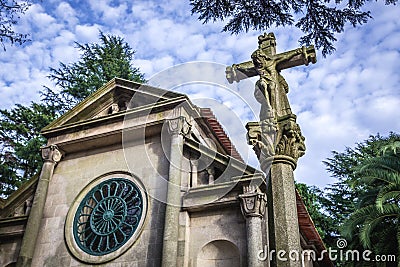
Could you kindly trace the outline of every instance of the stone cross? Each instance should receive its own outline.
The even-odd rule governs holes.
[[[281,117],[292,113],[286,95],[288,91],[288,86],[280,71],[284,69],[316,62],[316,57],[315,50],[313,46],[299,48],[294,50],[276,54],[276,40],[273,33],[265,34],[258,36],[259,47],[251,56],[252,60],[238,64],[234,64],[226,69],[226,77],[231,84],[234,81],[239,82],[240,80],[259,75],[260,79],[256,84],[255,92],[254,93],[256,98],[261,104],[260,121],[273,117]]]
[[[289,86],[279,71],[284,69],[316,62],[316,54],[313,46],[299,48],[276,55],[276,41],[273,33],[258,36],[258,48],[251,56],[252,60],[227,67],[226,76],[230,83],[258,75],[260,79],[256,82],[254,94],[257,100],[261,104],[260,121],[247,123],[246,127],[248,131],[247,138],[257,155],[262,170],[268,178],[268,191],[259,193],[267,193],[268,216],[259,213],[268,223],[269,241],[252,240],[254,247],[259,247],[261,243],[276,251],[292,252],[300,255],[302,250],[300,240],[293,171],[297,165],[297,161],[305,152],[304,138],[296,121],[296,115],[292,113],[287,96]],[[284,267],[301,267],[301,259],[290,259],[286,261],[279,260],[276,256],[271,256],[271,266]],[[259,262],[248,259],[248,267],[264,266]],[[261,229],[258,222],[254,222],[254,229]],[[242,201],[249,199],[242,196]]]

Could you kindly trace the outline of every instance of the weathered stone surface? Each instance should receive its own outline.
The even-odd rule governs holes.
[[[271,169],[270,180],[271,193],[269,201],[274,204],[267,207],[272,210],[273,227],[270,231],[273,236],[274,243],[273,247],[277,253],[280,250],[285,251],[287,255],[292,251],[301,253],[300,238],[297,214],[296,199],[293,172],[292,166],[289,164],[278,163],[272,165]],[[290,260],[286,261],[276,261],[277,266],[301,266],[301,261],[293,261]]]
[[[204,260],[209,260],[208,263],[216,265],[209,265],[212,266],[220,266],[216,264],[227,264],[229,258],[223,259],[219,257],[219,262],[217,256],[225,254],[223,248],[213,250],[213,258],[203,255],[208,253],[208,246],[214,244],[215,241],[226,241],[222,243],[229,244],[230,251],[236,251],[233,257],[235,258],[239,258],[239,262],[235,260],[235,263],[230,262],[232,264],[240,264],[232,266],[246,266],[247,258],[246,231],[245,222],[238,205],[235,209],[229,208],[199,212],[192,214],[190,222],[190,235],[188,239],[190,242],[189,266],[198,267],[206,266]],[[205,253],[203,249],[207,250]]]
[[[57,145],[67,154],[58,164],[49,182],[42,216],[35,216],[40,230],[37,239],[32,240],[34,249],[32,266],[86,266],[91,265],[77,260],[66,246],[65,225],[71,225],[66,215],[82,190],[95,179],[113,173],[130,173],[139,180],[148,194],[148,207],[145,221],[134,242],[124,253],[97,266],[183,266],[187,267],[220,266],[267,266],[268,262],[260,263],[257,258],[259,250],[268,242],[267,216],[262,204],[256,204],[265,200],[266,185],[264,175],[243,163],[226,155],[223,149],[212,145],[218,141],[204,122],[196,117],[198,110],[186,98],[172,93],[163,98],[164,104],[158,102],[147,117],[141,114],[147,110],[137,105],[132,117],[123,123],[124,113],[120,106],[115,107],[119,90],[127,94],[129,82],[114,82],[115,88],[102,89],[45,129],[50,145]],[[273,118],[272,124],[266,121],[256,125],[249,137],[256,139],[255,146],[262,146],[269,137],[257,136],[270,126],[279,132],[280,119]],[[288,172],[291,167],[284,155],[276,155],[271,158],[289,168],[281,171],[281,177],[292,177]],[[3,251],[8,248],[15,253],[19,246],[18,241],[0,244],[1,258],[6,265],[7,260],[3,260]],[[153,97],[158,89],[149,87],[143,100],[145,104]],[[258,190],[243,190],[243,185],[258,185]],[[243,200],[246,207],[244,217],[239,202]],[[49,163],[58,158],[45,153]],[[292,201],[289,196],[283,194],[280,201]],[[15,261],[16,254],[6,253],[7,258]],[[290,223],[291,217],[286,215],[279,219]],[[164,123],[172,118],[179,118],[170,124]],[[264,153],[264,160],[270,159],[272,155]],[[174,107],[178,104],[185,103],[178,111]],[[177,186],[170,188],[167,184],[168,180]],[[289,179],[275,186],[285,186]],[[128,128],[129,132],[123,132],[124,127]],[[143,138],[137,133],[146,133]],[[163,128],[168,134],[162,135]],[[290,126],[286,134],[290,136]],[[167,201],[176,205],[166,205]],[[279,171],[274,169],[275,177]],[[288,61],[296,60],[296,56]]]
[[[270,192],[268,196],[268,206],[271,217],[271,247],[276,251],[283,250],[287,253],[293,251],[300,253],[301,251],[293,173],[299,157],[303,156],[305,149],[304,138],[296,121],[296,117],[291,110],[287,95],[289,87],[284,78],[280,73],[282,69],[316,62],[316,55],[313,47],[304,47],[282,53],[276,55],[276,41],[273,33],[260,35],[258,38],[259,48],[251,54],[252,61],[233,65],[225,70],[228,82],[239,81],[248,77],[259,75],[260,79],[256,82],[254,96],[261,105],[260,116],[260,122],[251,122],[246,125],[248,132],[247,139],[255,151],[262,169],[269,178],[269,183]],[[300,266],[300,262],[288,259],[288,261],[274,261],[273,264],[277,266]]]
[[[264,235],[263,223],[265,223],[266,213],[266,207],[267,201],[266,194],[257,187],[249,185],[245,185],[243,188],[243,194],[239,195],[241,202],[241,208],[243,215],[246,219],[247,245],[247,261],[248,267],[258,267],[265,266],[265,262],[261,261],[258,257],[259,253],[264,247],[266,245],[268,246],[267,240],[263,238],[266,234]]]
[[[42,155],[44,162],[35,194],[31,210],[27,224],[26,228],[29,229],[25,231],[17,263],[17,266],[27,266],[31,265],[33,256],[35,249],[35,243],[37,239],[40,229],[40,224],[43,216],[49,183],[53,175],[54,169],[57,163],[61,160],[62,154],[56,145],[51,145],[46,147],[42,148]]]
[[[315,50],[312,46],[308,48],[304,47],[278,54],[276,54],[276,40],[273,33],[258,36],[259,48],[251,54],[252,62],[246,62],[238,64],[234,64],[232,67],[228,67],[226,71],[226,75],[229,82],[237,81],[254,76],[259,75],[260,79],[256,84],[254,95],[261,105],[260,117],[260,121],[270,118],[271,116],[280,117],[288,115],[292,113],[290,107],[286,94],[289,90],[286,82],[279,72],[284,67],[292,67],[316,62]]]

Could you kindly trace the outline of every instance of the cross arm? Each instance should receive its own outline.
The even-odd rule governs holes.
[[[278,71],[302,65],[306,65],[307,66],[310,62],[314,64],[315,62],[316,64],[316,53],[313,45],[306,47],[304,46],[301,48],[296,49],[281,53],[277,55],[277,64],[276,68]]]
[[[316,52],[313,45],[308,47],[303,46],[303,47],[278,54],[274,56],[277,64],[276,67],[277,71],[290,68],[297,66],[303,65],[307,65],[311,62],[312,64],[316,63]],[[226,77],[229,83],[238,82],[244,79],[252,77],[259,75],[256,70],[252,61],[247,61],[245,62],[226,67]]]
[[[229,83],[233,83],[233,81],[239,82],[241,80],[251,77],[257,76],[258,74],[254,67],[254,65],[252,61],[248,61],[243,63],[235,64],[231,65],[233,66],[228,66],[226,69],[226,77],[229,82]]]

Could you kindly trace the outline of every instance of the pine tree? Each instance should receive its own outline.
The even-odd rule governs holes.
[[[50,69],[49,78],[55,82],[56,87],[52,89],[47,87],[42,92],[42,100],[39,104],[31,102],[30,106],[17,105],[9,110],[0,110],[0,196],[7,196],[20,186],[24,182],[40,171],[42,164],[40,149],[47,141],[40,134],[41,129],[66,111],[98,89],[105,83],[115,77],[141,82],[145,82],[143,74],[136,68],[132,66],[134,52],[122,37],[104,34],[100,32],[100,43],[82,44],[77,43],[77,47],[82,53],[81,57],[78,62],[70,64],[60,63],[59,69]]]
[[[135,52],[120,36],[107,35],[100,31],[99,38],[101,43],[83,44],[76,43],[77,49],[81,51],[82,55],[79,61],[74,63],[69,64],[61,63],[58,69],[50,68],[51,73],[48,77],[56,83],[57,89],[44,88],[43,99],[48,105],[53,105],[63,112],[71,108],[102,86],[103,84],[116,77],[134,81],[142,83],[145,82],[144,76],[138,68],[133,67],[131,63]]]
[[[17,23],[23,13],[24,14],[29,7],[33,3],[30,1],[26,1],[6,0],[0,0],[0,43],[5,51],[5,43],[18,44],[20,45],[28,41],[28,34],[24,33],[20,33],[16,32],[13,26]]]
[[[45,139],[40,134],[40,130],[52,121],[55,117],[56,112],[53,108],[41,103],[33,103],[29,106],[23,106],[18,104],[13,108],[9,110],[0,110],[1,119],[0,122],[0,145],[1,149],[0,154],[0,195],[8,195],[24,182],[38,172],[39,166],[43,163],[38,149],[45,143]]]
[[[299,43],[308,45],[312,43],[318,48],[322,48],[322,53],[324,56],[331,53],[335,50],[333,44],[336,40],[335,34],[343,32],[346,24],[354,26],[365,24],[371,17],[370,11],[362,11],[366,1],[362,0],[351,0],[347,1],[337,0],[315,0],[305,1],[291,0],[277,1],[255,0],[189,0],[192,7],[192,14],[196,13],[200,16],[197,18],[205,23],[228,20],[222,31],[230,32],[236,34],[243,31],[246,32],[251,29],[259,31],[263,31],[275,26],[291,26],[293,25],[303,31],[304,35],[300,38]],[[385,5],[396,4],[398,0],[385,0]]]

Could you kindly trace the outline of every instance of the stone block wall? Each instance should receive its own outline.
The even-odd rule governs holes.
[[[19,250],[20,252],[21,241],[22,243],[22,239],[21,235],[16,237],[12,237],[4,238],[0,239],[0,266],[4,267],[9,266],[17,261]]]
[[[97,150],[67,155],[57,166],[49,185],[44,214],[41,223],[41,229],[36,244],[35,253],[33,259],[33,266],[85,266],[90,265],[78,261],[68,250],[64,236],[64,229],[67,215],[69,208],[82,189],[94,179],[110,172],[129,172],[121,146],[116,146]],[[156,182],[161,179],[167,179],[168,169],[168,162],[160,152],[161,144],[156,139],[144,144],[134,144],[130,147],[132,158],[127,160],[131,160],[135,163],[130,165],[131,171],[143,184],[148,193],[148,210],[142,231],[137,240],[128,251],[117,258],[99,266],[159,266],[161,262],[165,205],[162,201],[167,190]]]
[[[210,266],[226,266],[233,267],[246,266],[247,262],[246,228],[246,224],[240,209],[239,205],[233,205],[225,208],[220,208],[212,210],[193,213],[190,216],[190,233],[189,258],[190,256],[189,266],[195,267]]]

